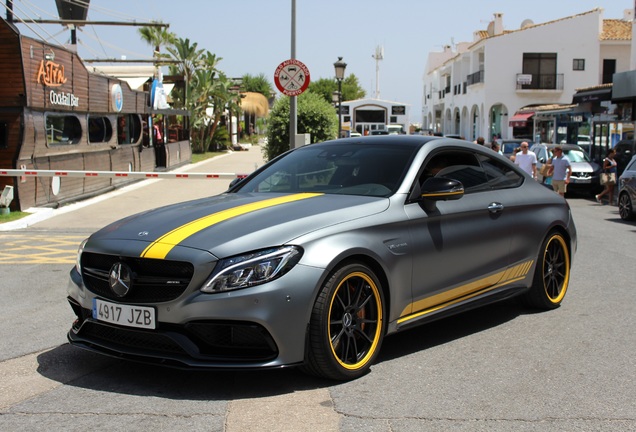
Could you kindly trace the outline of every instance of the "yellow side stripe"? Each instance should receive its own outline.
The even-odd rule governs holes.
[[[492,290],[523,279],[529,271],[535,260],[530,260],[503,271],[453,289],[415,302],[410,304],[403,310],[401,318],[398,319],[398,325],[428,314]]]
[[[144,258],[149,258],[164,259],[174,247],[187,238],[211,226],[229,219],[259,210],[287,203],[315,197],[323,195],[320,193],[303,193],[299,194],[289,195],[247,204],[218,212],[198,219],[176,228],[160,237],[152,243],[139,255]]]

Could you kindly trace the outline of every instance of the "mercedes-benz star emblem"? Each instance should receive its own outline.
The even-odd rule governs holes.
[[[132,271],[129,266],[120,262],[116,262],[111,268],[109,274],[109,285],[112,292],[118,297],[123,297],[127,295],[131,288],[132,284]]]

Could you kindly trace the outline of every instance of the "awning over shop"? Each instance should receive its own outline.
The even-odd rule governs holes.
[[[524,112],[522,113],[518,112],[509,119],[509,126],[512,127],[523,127],[527,126],[527,123],[530,118],[536,113],[532,112]]]
[[[583,103],[587,103],[599,101],[606,101],[611,100],[612,96],[612,87],[610,86],[608,87],[591,89],[579,91],[574,94],[572,103],[577,104]]]

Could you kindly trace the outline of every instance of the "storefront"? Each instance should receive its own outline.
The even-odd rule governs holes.
[[[634,140],[634,130],[636,122],[636,116],[635,112],[636,104],[636,71],[628,71],[626,72],[614,74],[613,79],[612,102],[615,106],[615,113],[617,125],[616,130],[611,142],[614,146],[620,140]]]
[[[154,171],[157,166],[156,140],[150,132],[154,118],[161,119],[163,150],[166,154],[165,168],[171,168],[191,162],[191,151],[187,130],[170,136],[169,120],[187,118],[187,113],[181,112],[179,117],[169,110],[153,110],[150,104],[149,92],[132,90],[126,82],[105,75],[90,73],[75,52],[21,35],[15,26],[2,19],[0,23],[0,51],[3,61],[0,66],[0,168],[40,170],[139,171]],[[6,185],[14,186],[13,210],[22,210],[36,206],[55,205],[100,193],[134,180],[120,178],[0,177],[0,190]]]

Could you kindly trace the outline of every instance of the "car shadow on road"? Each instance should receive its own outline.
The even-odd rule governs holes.
[[[88,390],[138,396],[148,396],[176,400],[209,401],[224,401],[268,397],[293,393],[299,391],[331,387],[340,383],[307,375],[297,368],[288,368],[267,370],[223,371],[190,371],[136,363],[112,358],[64,344],[38,355],[38,373],[47,378],[66,385]],[[521,315],[534,312],[513,299],[470,311],[405,331],[386,338],[376,363],[387,362],[397,358],[456,340],[503,324]]]
[[[460,339],[501,325],[522,315],[535,313],[536,310],[526,308],[518,298],[514,298],[481,307],[418,326],[387,337],[384,341],[377,363],[393,360],[415,352],[422,351]]]

